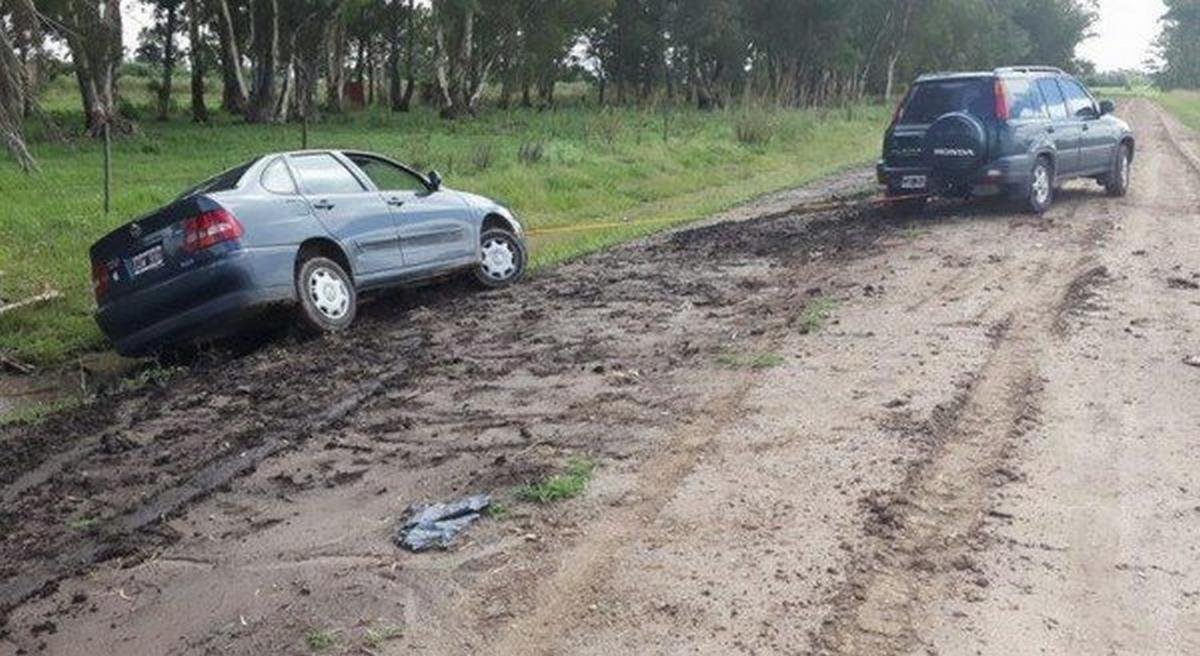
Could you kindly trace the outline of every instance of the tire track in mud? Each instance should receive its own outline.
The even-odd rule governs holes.
[[[907,654],[925,646],[922,633],[928,615],[939,601],[954,595],[977,595],[990,584],[972,554],[990,546],[983,530],[987,521],[1007,521],[1006,514],[993,509],[994,490],[1014,480],[1012,463],[1023,440],[1038,426],[1043,384],[1038,360],[1071,330],[1070,318],[1090,310],[1095,288],[1109,276],[1091,254],[1113,223],[1088,219],[1089,223],[1065,236],[1068,243],[1080,247],[1081,255],[1056,265],[1054,248],[1043,249],[1019,284],[1010,286],[1006,294],[988,305],[984,313],[991,316],[991,349],[982,365],[952,398],[940,405],[928,420],[909,429],[926,437],[929,453],[911,464],[902,484],[895,490],[878,492],[862,500],[869,519],[865,529],[873,546],[852,564],[840,592],[830,602],[831,609],[809,647],[809,653],[822,656],[849,654]],[[1059,221],[1075,228],[1086,205],[1076,202]],[[1010,268],[998,278],[1017,280],[1019,270]]]
[[[17,606],[42,592],[51,590],[58,581],[97,562],[131,551],[133,547],[127,542],[141,532],[159,523],[238,477],[252,471],[265,460],[286,450],[299,447],[308,439],[340,423],[361,407],[408,375],[413,363],[403,359],[393,367],[343,396],[297,426],[288,426],[265,436],[253,447],[212,461],[178,484],[163,489],[140,505],[106,522],[93,534],[61,550],[53,559],[25,569],[0,583],[0,619]],[[423,344],[414,343],[400,346],[401,353],[410,354],[423,350]]]

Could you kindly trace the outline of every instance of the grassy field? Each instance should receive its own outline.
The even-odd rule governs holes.
[[[309,147],[351,147],[381,152],[424,169],[439,168],[450,186],[496,197],[509,204],[532,230],[620,223],[628,225],[593,230],[563,231],[533,239],[533,266],[543,266],[682,221],[699,218],[760,194],[799,184],[874,158],[889,111],[885,107],[862,106],[823,111],[736,110],[708,113],[687,109],[598,109],[575,102],[556,111],[490,110],[475,120],[448,124],[426,109],[402,116],[375,110],[332,116],[310,128]],[[31,146],[42,167],[42,173],[24,176],[9,159],[0,159],[0,194],[5,200],[0,227],[0,297],[12,301],[52,287],[66,294],[63,300],[0,316],[0,351],[27,361],[49,364],[105,345],[93,322],[87,248],[98,236],[167,201],[190,184],[260,153],[300,148],[300,131],[297,125],[250,126],[218,113],[212,126],[194,126],[182,115],[167,123],[154,122],[146,108],[137,133],[115,141],[113,212],[102,214],[102,151],[98,143],[80,138],[64,144],[39,139]],[[73,130],[79,125],[70,89],[60,84],[48,96],[47,105]],[[140,88],[135,80],[124,84],[127,91]],[[521,158],[522,149],[536,156]]]
[[[1191,91],[1178,90],[1159,94],[1155,98],[1157,102],[1187,125],[1193,130],[1200,131],[1200,91]]]

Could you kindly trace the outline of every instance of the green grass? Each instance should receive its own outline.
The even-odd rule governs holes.
[[[584,492],[593,475],[595,467],[594,463],[586,459],[574,459],[569,462],[565,472],[547,477],[539,481],[527,485],[519,489],[517,495],[522,500],[543,504],[569,499],[578,496]]]
[[[312,629],[305,634],[303,638],[304,645],[312,652],[317,653],[323,653],[328,651],[338,644],[338,642],[335,632],[325,629]]]
[[[1200,131],[1200,91],[1193,91],[1177,90],[1158,94],[1155,99],[1158,103],[1174,115],[1182,122],[1193,130]]]
[[[73,396],[69,396],[50,401],[31,403],[0,414],[0,426],[21,424],[26,425],[38,424],[51,415],[77,406],[84,402],[80,398]]]
[[[809,302],[806,306],[801,316],[799,325],[801,333],[808,334],[819,332],[825,325],[829,319],[836,304],[834,300],[827,297],[818,297]]]
[[[533,268],[546,266],[687,220],[700,218],[763,193],[794,186],[872,159],[888,116],[887,107],[859,106],[834,110],[755,110],[752,144],[738,141],[738,128],[747,139],[746,114],[738,110],[705,113],[690,108],[602,109],[583,105],[576,100],[553,112],[487,110],[475,120],[445,123],[429,108],[405,115],[375,109],[329,117],[310,128],[310,146],[359,148],[381,152],[424,169],[439,168],[450,186],[493,196],[511,205],[535,234],[531,237]],[[76,353],[105,347],[94,323],[87,248],[95,239],[117,226],[170,200],[187,186],[260,153],[300,148],[300,131],[297,125],[251,126],[218,112],[211,126],[194,126],[182,112],[167,123],[155,122],[144,107],[137,134],[115,141],[113,212],[102,214],[102,150],[99,143],[79,137],[66,144],[47,141],[31,127],[32,149],[43,171],[24,176],[6,156],[0,157],[0,196],[6,201],[0,226],[0,298],[16,300],[52,287],[65,293],[65,299],[0,316],[0,350],[41,365],[59,362]],[[70,129],[78,131],[79,119],[69,79],[59,78],[44,98],[46,106]],[[129,79],[121,83],[132,103],[148,101],[143,80]],[[587,225],[619,224],[603,229],[536,234],[537,230]]]

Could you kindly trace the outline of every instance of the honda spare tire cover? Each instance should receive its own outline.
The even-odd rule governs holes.
[[[983,124],[976,118],[969,114],[956,112],[943,115],[934,122],[927,131],[924,146],[924,158],[937,174],[950,178],[955,178],[973,171],[983,162],[986,154],[986,133]]]

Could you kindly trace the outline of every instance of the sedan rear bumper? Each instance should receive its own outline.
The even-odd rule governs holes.
[[[201,337],[214,338],[225,336],[236,329],[239,320],[275,303],[295,302],[295,292],[292,281],[294,262],[294,248],[242,250],[149,288],[143,289],[105,304],[95,315],[98,325],[120,354],[128,356],[144,355],[159,347]]]

